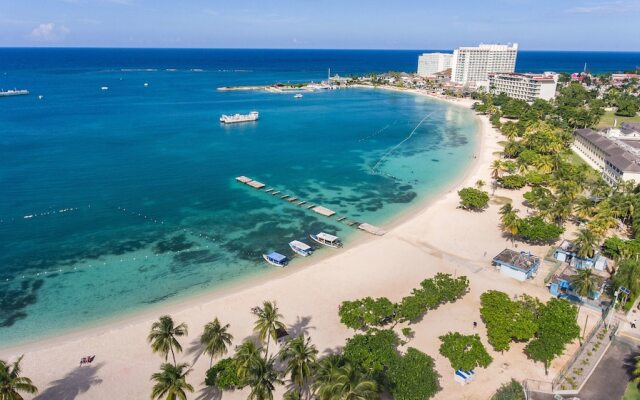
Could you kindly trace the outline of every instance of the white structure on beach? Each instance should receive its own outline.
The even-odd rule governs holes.
[[[449,53],[442,53],[436,52],[434,53],[425,53],[419,56],[418,63],[417,74],[422,77],[427,77],[434,76],[436,73],[444,71],[450,68],[452,63],[453,55]]]
[[[503,93],[512,98],[532,102],[537,99],[551,100],[555,98],[557,85],[558,75],[553,73],[535,74],[505,73],[494,72],[488,73],[489,83],[489,89],[491,93],[496,94]]]
[[[474,86],[488,86],[488,74],[491,72],[504,72],[511,73],[515,71],[516,60],[517,56],[518,43],[505,45],[495,44],[481,44],[477,47],[460,47],[454,51],[452,61],[452,70],[451,81],[458,84]]]
[[[581,158],[591,166],[601,172],[603,177],[607,183],[614,186],[619,180],[640,182],[640,125],[632,124],[622,124],[620,128],[611,128],[604,132],[600,132],[589,129],[579,129],[574,132],[575,139],[572,148]]]

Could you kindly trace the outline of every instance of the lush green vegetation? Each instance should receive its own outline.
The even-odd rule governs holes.
[[[489,196],[487,192],[475,188],[470,187],[464,188],[457,192],[460,198],[460,203],[463,208],[477,211],[482,210],[487,207],[489,200]]]
[[[439,349],[440,354],[449,359],[452,367],[455,370],[461,369],[465,371],[473,370],[477,367],[482,367],[486,368],[493,360],[486,350],[480,339],[479,335],[463,335],[457,332],[451,333],[441,336],[440,335],[441,345]]]
[[[580,333],[580,328],[576,322],[578,312],[576,307],[565,300],[552,298],[547,304],[539,306],[537,320],[538,330],[534,339],[528,343],[525,350],[529,357],[533,359],[544,363],[546,374],[550,363],[555,358],[563,354],[566,345],[579,337]]]
[[[491,400],[526,400],[523,387],[520,383],[513,379],[508,383],[506,383],[501,386],[492,397]]]
[[[497,291],[489,291],[481,294],[481,317],[486,325],[489,342],[496,351],[508,350],[512,341],[528,342],[525,351],[531,359],[543,362],[546,370],[550,362],[564,352],[565,347],[579,336],[580,329],[576,322],[578,309],[568,301],[553,298],[545,304],[541,303],[538,299],[525,295],[513,300],[505,293]]]
[[[21,363],[23,356],[20,356],[17,360],[12,363],[0,360],[0,399],[13,400],[19,400],[23,398],[21,393],[30,394],[37,394],[39,389],[32,383],[31,379],[22,375]]]
[[[404,355],[396,359],[387,372],[387,378],[389,382],[389,388],[392,398],[406,400],[422,400],[430,398],[440,391],[439,380],[439,375],[435,372],[434,361],[431,357],[415,349],[410,347]]]
[[[344,301],[341,305],[339,311],[340,321],[347,326],[355,330],[364,330],[374,327],[383,327],[389,324],[395,325],[400,322],[414,322],[423,316],[427,311],[435,309],[444,303],[456,301],[467,293],[469,284],[466,276],[455,278],[448,274],[438,273],[432,278],[426,279],[420,283],[420,287],[414,289],[410,295],[403,298],[400,303],[393,303],[386,298],[380,298],[374,299],[369,297],[352,301]]]

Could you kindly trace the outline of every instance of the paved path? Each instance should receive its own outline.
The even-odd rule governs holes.
[[[630,380],[632,379],[631,374],[633,367],[633,359],[640,351],[637,344],[631,344],[621,340],[616,340],[611,345],[595,370],[580,392],[578,396],[581,400],[592,400],[609,399],[614,400],[621,399]]]

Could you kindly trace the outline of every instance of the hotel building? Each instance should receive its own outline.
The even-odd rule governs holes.
[[[510,45],[487,44],[482,44],[477,47],[462,47],[455,50],[453,54],[452,65],[452,74],[451,81],[458,84],[474,86],[488,86],[489,72],[504,72],[511,73],[515,71],[518,45],[515,43]]]
[[[436,73],[444,71],[451,68],[452,59],[453,55],[448,53],[425,53],[420,55],[418,59],[418,63],[417,74],[422,77],[430,77],[435,76]]]
[[[489,89],[491,93],[496,94],[503,93],[512,98],[532,102],[536,99],[550,100],[555,98],[557,83],[557,74],[544,73],[544,75],[536,74],[502,73],[493,72],[488,74],[489,82]]]
[[[619,180],[628,181],[632,180],[640,184],[640,124],[623,123],[620,128],[611,128],[602,132],[589,129],[579,129],[574,132],[575,140],[571,148],[586,162],[600,172],[607,183],[614,186]]]

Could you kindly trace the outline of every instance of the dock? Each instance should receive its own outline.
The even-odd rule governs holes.
[[[324,216],[330,217],[336,214],[335,211],[334,211],[322,206],[317,206],[311,209],[313,211]]]
[[[326,207],[303,200],[293,195],[283,194],[274,187],[270,187],[264,190],[264,192],[272,196],[277,197],[295,206],[309,210],[328,218],[332,218],[336,213],[336,212]],[[344,225],[358,229],[373,235],[380,236],[384,235],[387,232],[383,229],[367,223],[364,223],[351,219],[347,216],[337,216],[336,222],[338,222]],[[245,176],[238,176],[234,180],[260,191],[268,185],[261,182]]]

